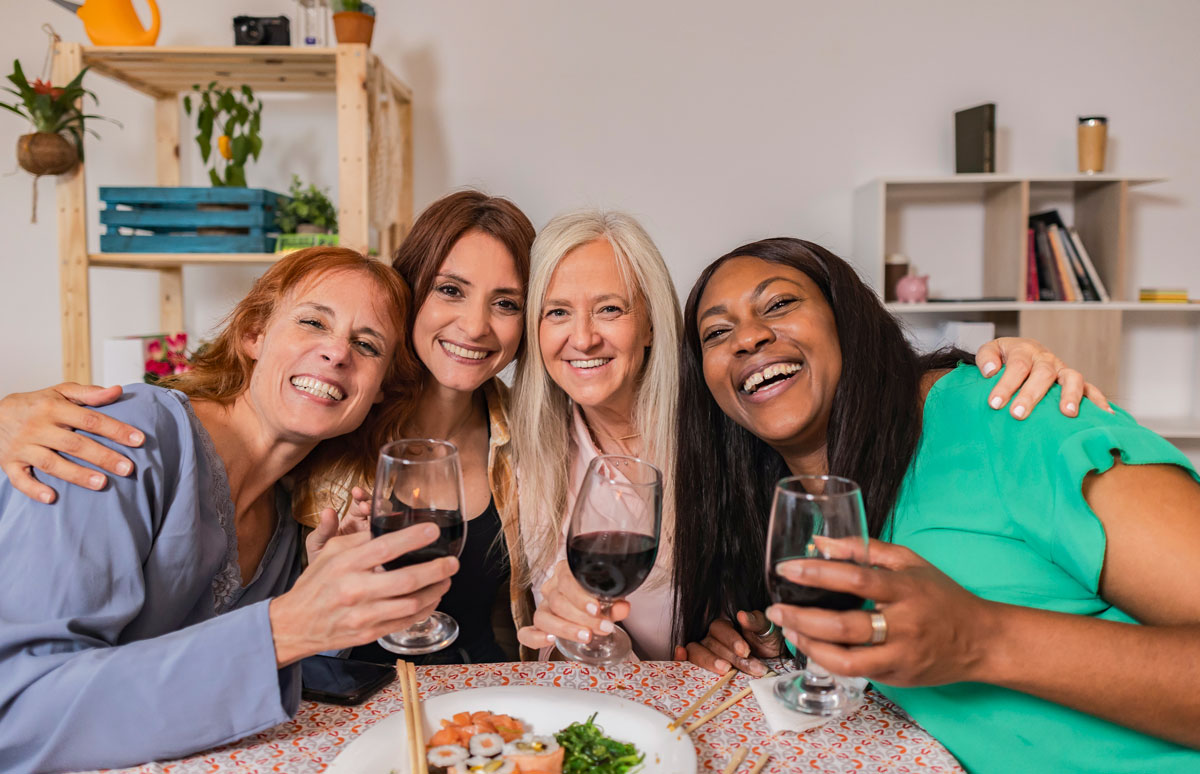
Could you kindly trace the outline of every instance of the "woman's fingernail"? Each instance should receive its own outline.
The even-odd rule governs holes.
[[[598,612],[598,606],[594,603],[588,603],[585,608],[588,613],[595,616]]]
[[[546,639],[547,641],[552,643],[556,641],[556,637],[552,634],[546,634]]]
[[[996,371],[997,367],[994,362],[989,362],[984,365],[983,369],[983,373],[985,377],[989,377]]]
[[[40,501],[46,504],[50,504],[52,500],[52,495],[49,493],[43,493],[38,496]]]
[[[420,536],[431,539],[438,537],[440,534],[440,528],[434,524],[426,524]]]
[[[731,665],[727,662],[719,659],[715,662],[714,666],[721,672],[727,672],[731,669]]]
[[[614,630],[614,626],[611,621],[603,620],[599,625],[599,630],[604,634],[611,634]]]
[[[1012,410],[1013,416],[1019,419],[1024,417],[1026,413],[1025,407],[1020,405],[1016,405]]]
[[[775,605],[767,609],[766,614],[767,618],[776,625],[781,625],[781,621],[782,617],[781,612]]]
[[[143,437],[141,433],[137,432],[134,432],[129,435],[128,439],[131,444],[136,445],[140,445],[143,441]]]
[[[578,637],[579,641],[583,642],[587,642],[590,640],[591,634],[587,629],[581,629],[578,633]]]
[[[1065,407],[1067,413],[1075,413],[1077,408],[1075,403],[1071,402],[1068,402]]]
[[[995,396],[990,399],[989,404],[993,409],[999,409],[1004,404],[1000,396]]]
[[[129,475],[132,471],[132,464],[128,461],[121,461],[117,466],[117,471],[119,475],[125,476]]]
[[[94,489],[99,489],[103,485],[104,481],[103,476],[97,474],[89,477],[88,482],[89,486]]]

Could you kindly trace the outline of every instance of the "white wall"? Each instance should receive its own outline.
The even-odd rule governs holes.
[[[1074,171],[1074,117],[1093,112],[1110,116],[1112,172],[1169,175],[1171,182],[1139,191],[1134,198],[1131,244],[1137,285],[1183,285],[1200,294],[1200,152],[1199,46],[1200,5],[1190,0],[1129,3],[1122,0],[1011,0],[1001,3],[911,0],[902,3],[696,0],[613,0],[600,4],[529,0],[398,3],[381,0],[374,49],[415,91],[416,203],[420,207],[456,186],[473,185],[514,198],[539,226],[558,211],[583,205],[619,207],[638,215],[656,238],[684,292],[706,262],[743,241],[769,235],[802,235],[847,256],[851,241],[851,191],[878,175],[947,173],[953,170],[952,111],[984,101],[997,102],[1001,171],[1046,175]],[[30,178],[23,173],[0,178],[6,248],[0,254],[0,393],[56,382],[61,376],[53,181],[40,182],[40,224],[28,224]],[[1127,335],[1123,401],[1137,412],[1184,413],[1190,408],[1196,377],[1196,353],[1190,317],[1172,316]],[[251,184],[282,188],[293,171],[335,188],[335,128],[332,98],[279,99],[266,104],[264,159],[249,172]],[[90,241],[97,244],[96,185],[153,183],[150,100],[100,77],[90,78],[103,112],[121,119],[126,128],[98,126],[105,139],[89,145]],[[92,270],[94,340],[157,329],[156,274],[121,270]],[[291,13],[287,0],[164,0],[161,44],[227,44],[233,14]],[[40,25],[49,20],[68,40],[83,40],[80,22],[50,3],[5,1],[0,50],[39,71],[45,50]],[[188,269],[186,276],[186,320],[194,335],[207,330],[248,286],[250,270]],[[15,116],[0,116],[0,146],[7,155],[24,128]],[[202,170],[190,145],[183,181],[202,185]],[[12,155],[0,170],[16,169]]]

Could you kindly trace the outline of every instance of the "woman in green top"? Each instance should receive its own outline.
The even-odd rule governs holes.
[[[841,562],[811,561],[780,566],[790,581],[873,598],[886,640],[872,646],[872,613],[774,605],[766,614],[798,648],[835,673],[866,676],[946,745],[968,769],[979,771],[1200,771],[1200,486],[1186,457],[1121,411],[1110,415],[1086,403],[1075,420],[1036,408],[1024,423],[1012,423],[981,407],[988,385],[954,353],[917,356],[892,318],[846,263],[816,245],[792,239],[772,239],[741,247],[706,268],[686,303],[678,465],[685,471],[677,496],[678,633],[696,662],[706,664],[779,649],[744,612],[766,607],[763,549],[773,483],[783,475],[835,473],[861,483],[871,537],[872,569]],[[798,365],[760,381],[767,365]],[[738,618],[743,637],[727,622]]]

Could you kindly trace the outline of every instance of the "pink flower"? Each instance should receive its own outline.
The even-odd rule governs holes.
[[[173,335],[169,335],[165,337],[168,348],[172,352],[181,353],[185,351],[187,340],[187,334],[183,332]]]
[[[164,376],[171,373],[171,367],[165,362],[158,360],[147,360],[145,366],[146,371],[151,374],[158,376]]]
[[[152,359],[160,361],[164,359],[165,354],[161,340],[156,339],[149,342],[146,348],[147,353]]]

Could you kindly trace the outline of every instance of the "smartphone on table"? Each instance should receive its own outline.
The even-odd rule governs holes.
[[[313,701],[344,705],[358,705],[394,680],[397,674],[394,666],[318,655],[302,659],[302,698]]]

